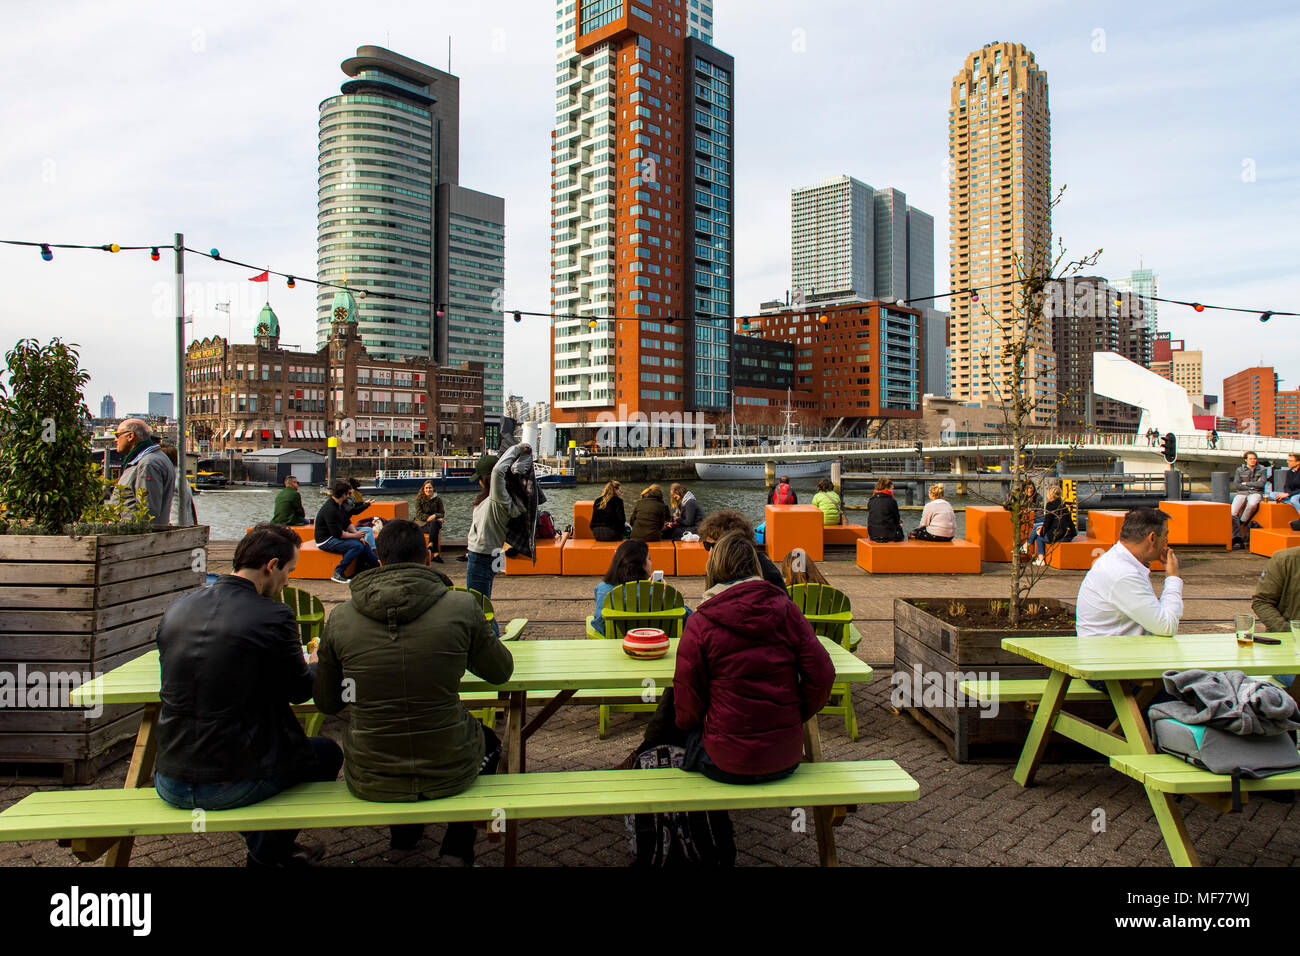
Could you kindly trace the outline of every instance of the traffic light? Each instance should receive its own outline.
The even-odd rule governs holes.
[[[915,441],[914,446],[915,450],[918,457],[923,457],[923,446],[921,441]]]
[[[1176,436],[1171,432],[1165,434],[1162,438],[1162,454],[1166,463],[1173,464],[1176,460]]]

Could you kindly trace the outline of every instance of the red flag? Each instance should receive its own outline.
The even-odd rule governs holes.
[[[256,276],[250,277],[248,281],[257,282],[265,282],[269,281],[269,270]]]

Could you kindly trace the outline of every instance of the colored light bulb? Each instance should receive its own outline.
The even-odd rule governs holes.
[[[286,283],[287,287],[291,289],[296,287],[295,278],[291,275],[287,277]]]
[[[44,261],[51,261],[53,257],[53,253],[48,244],[42,244],[40,248],[41,256]]]
[[[150,255],[151,260],[156,261],[160,261],[160,253],[158,247],[152,247]]]
[[[219,250],[215,248],[209,250],[209,255],[214,259],[219,259],[220,255]]]

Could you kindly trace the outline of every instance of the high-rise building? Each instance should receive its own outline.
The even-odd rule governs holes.
[[[1204,406],[1210,404],[1204,392],[1203,377],[1203,353],[1199,350],[1186,350],[1184,340],[1173,340],[1168,332],[1153,334],[1150,370],[1183,387],[1194,404]]]
[[[1024,45],[998,41],[970,54],[952,82],[949,118],[949,184],[951,324],[951,395],[960,401],[1000,404],[1011,396],[1011,383],[1004,382],[1003,337],[1015,328],[1016,309],[1024,309],[1019,288],[1012,284],[1018,277],[1017,267],[1041,274],[1050,267],[1051,237],[1050,200],[1050,120],[1047,78]],[[1026,385],[1036,406],[1030,423],[1041,427],[1055,424],[1056,382],[1050,320],[1037,322],[1026,363]]]
[[[933,216],[907,205],[905,193],[892,187],[877,189],[845,174],[791,190],[791,284],[802,302],[810,304],[838,302],[927,298],[934,293]]]
[[[730,356],[733,303],[733,59],[712,47],[712,3],[700,0],[556,0],[557,112],[552,141],[552,420],[565,425],[626,420],[630,415],[724,410],[730,405]]]
[[[1300,389],[1278,390],[1275,396],[1275,437],[1281,438],[1300,439]]]
[[[498,424],[501,410],[503,230],[503,199],[459,187],[459,77],[378,46],[363,46],[340,66],[347,77],[339,94],[322,100],[319,110],[318,272],[321,279],[350,287],[366,304],[358,331],[368,353],[376,359],[398,361],[408,358],[444,364],[475,360],[486,368],[485,413],[490,425]],[[332,288],[318,290],[317,348],[323,347],[331,332]]]
[[[165,419],[174,417],[174,393],[148,392],[148,413],[151,418],[160,418]]]
[[[1140,268],[1131,271],[1129,277],[1112,280],[1111,284],[1117,291],[1132,293],[1142,298],[1149,328],[1152,336],[1158,333],[1158,303],[1154,298],[1158,293],[1158,275],[1149,269]]]
[[[100,419],[111,419],[116,417],[116,402],[112,396],[107,394],[102,397],[100,407]]]
[[[1273,366],[1261,366],[1245,369],[1223,380],[1222,414],[1237,421],[1237,431],[1269,437],[1276,437],[1276,401],[1278,377]]]
[[[1052,281],[1046,286],[1051,317],[1056,366],[1057,400],[1057,424],[1063,428],[1075,430],[1087,425],[1104,432],[1135,432],[1141,416],[1138,407],[1093,393],[1093,353],[1113,352],[1144,368],[1151,365],[1152,345],[1140,299],[1130,294],[1118,293],[1103,277],[1083,276]]]

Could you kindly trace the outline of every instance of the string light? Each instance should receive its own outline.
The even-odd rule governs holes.
[[[295,288],[295,284],[296,285],[294,276],[288,275],[286,282],[286,286],[291,289]]]
[[[209,250],[208,255],[215,260],[220,260],[221,257],[218,249],[214,248]]]
[[[515,323],[519,323],[523,320],[521,314],[518,310],[513,313],[513,319]]]
[[[47,262],[52,260],[53,254],[48,244],[41,244],[40,249],[40,253],[43,260]]]
[[[121,251],[121,246],[115,242],[110,244],[102,245],[100,249],[113,253],[117,253]]]
[[[1262,323],[1267,322],[1271,318],[1274,313],[1270,311],[1265,311],[1260,315],[1259,320]]]
[[[1192,308],[1199,313],[1203,312],[1205,310],[1205,306],[1198,302],[1192,304]]]
[[[160,261],[160,253],[158,247],[151,247],[150,257],[152,261]]]

